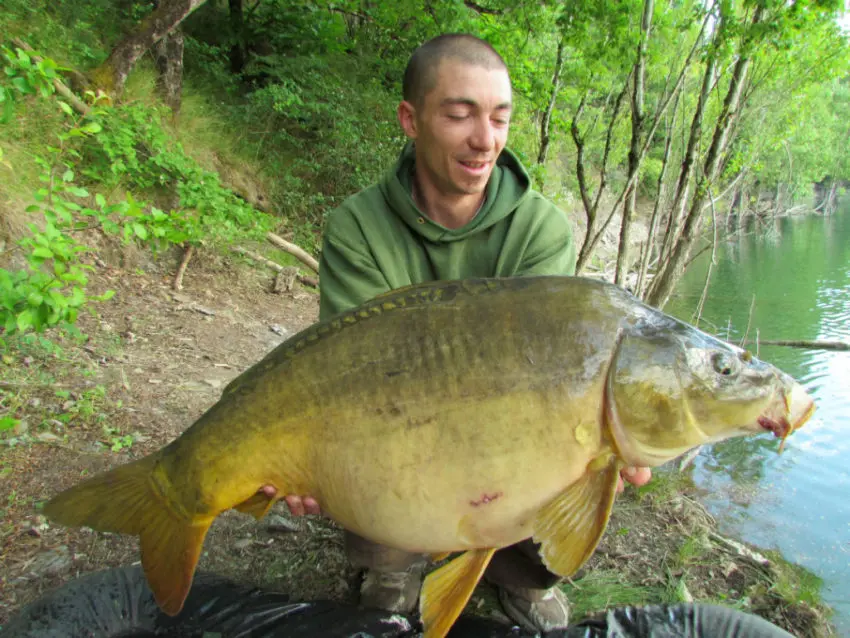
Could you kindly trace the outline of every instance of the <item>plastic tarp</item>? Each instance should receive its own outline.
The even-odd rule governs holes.
[[[95,572],[70,582],[24,608],[0,632],[3,638],[245,638],[421,638],[421,626],[416,618],[329,601],[298,602],[285,595],[235,583],[209,573],[198,573],[181,613],[172,618],[159,611],[139,566]],[[762,619],[726,608],[683,604],[617,608],[596,619],[583,622],[564,630],[538,634],[483,617],[463,616],[453,626],[448,638],[701,638],[706,637],[781,638],[790,636]]]

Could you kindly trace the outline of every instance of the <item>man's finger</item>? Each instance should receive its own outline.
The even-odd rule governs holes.
[[[651,470],[647,467],[627,467],[622,470],[621,475],[625,480],[638,487],[643,486],[651,480]]]
[[[286,502],[289,507],[290,511],[293,516],[303,516],[305,513],[304,505],[302,499],[298,496],[293,495],[289,495],[284,498]]]
[[[321,515],[321,509],[316,500],[311,497],[307,497],[303,499],[303,503],[307,514],[314,515]]]

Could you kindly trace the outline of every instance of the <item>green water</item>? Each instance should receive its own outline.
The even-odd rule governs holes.
[[[708,494],[706,503],[728,533],[764,547],[780,549],[788,559],[809,568],[824,580],[824,600],[834,608],[839,635],[850,635],[850,352],[843,352],[762,346],[758,355],[797,378],[814,397],[819,410],[806,426],[789,438],[782,456],[776,454],[777,442],[769,436],[724,442],[702,452],[696,461],[695,478]],[[850,202],[846,202],[835,216],[780,219],[748,229],[753,233],[726,243],[718,251],[700,327],[738,343],[746,330],[751,303],[756,297],[748,334],[767,340],[850,340]],[[692,265],[665,311],[690,322],[702,292],[709,255],[705,254]]]

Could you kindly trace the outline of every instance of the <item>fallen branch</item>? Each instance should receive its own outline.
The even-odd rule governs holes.
[[[709,537],[713,540],[719,542],[732,550],[740,556],[748,559],[764,567],[770,567],[771,561],[759,552],[753,550],[741,543],[732,539],[724,537],[715,532],[709,532]]]
[[[183,277],[189,262],[194,252],[194,246],[188,245],[184,253],[183,258],[177,270],[173,284],[173,289],[178,291],[182,289],[182,283]]]
[[[254,252],[239,246],[231,248],[233,252],[247,257],[265,265],[278,272],[285,272],[287,268]],[[312,277],[302,275],[298,274],[297,278],[302,284],[317,288],[319,283],[317,279]]]
[[[297,258],[315,272],[319,274],[319,265],[315,258],[314,258],[301,248],[294,244],[285,240],[272,232],[268,232],[267,238],[271,243]]]
[[[840,351],[850,351],[850,342],[822,340],[815,340],[811,341],[801,340],[763,340],[757,339],[749,341],[761,345],[783,346],[800,348],[813,349],[833,350]]]
[[[71,89],[58,78],[54,78],[53,83],[58,93],[67,99],[70,104],[76,111],[82,115],[88,114],[89,107],[76,96]],[[33,51],[32,47],[18,38],[12,38],[11,41],[14,45],[23,50],[29,52]],[[29,55],[36,63],[41,62],[42,58],[36,55]]]

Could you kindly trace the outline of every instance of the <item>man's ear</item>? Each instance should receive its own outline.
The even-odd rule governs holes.
[[[412,103],[406,101],[402,101],[397,108],[397,115],[399,123],[407,137],[414,140],[417,138],[416,114],[416,110]]]

